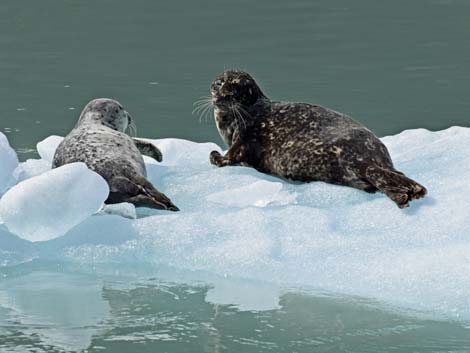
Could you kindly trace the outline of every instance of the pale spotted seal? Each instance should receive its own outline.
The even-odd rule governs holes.
[[[216,124],[221,136],[229,148],[225,156],[214,150],[210,155],[210,162],[219,167],[239,164],[254,167],[259,171],[290,180],[306,182],[319,181],[358,188],[370,193],[382,191],[401,208],[408,207],[411,200],[423,197],[427,192],[425,188],[395,169],[390,156],[384,144],[367,128],[345,115],[318,105],[272,101],[265,96],[253,78],[247,72],[227,70],[216,78],[211,85],[211,100],[213,105]]]
[[[138,207],[144,207],[177,211],[179,210],[165,195],[157,190],[146,178],[146,168],[141,153],[162,161],[162,154],[153,144],[133,138],[124,133],[132,121],[130,114],[115,100],[103,98],[93,100],[86,105],[76,125],[60,144],[55,153],[53,161],[53,168],[74,162],[84,162],[89,168],[102,176],[110,186],[110,193],[105,203],[110,204],[125,202],[131,203]]]

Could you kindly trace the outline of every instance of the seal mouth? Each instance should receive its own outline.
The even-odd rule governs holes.
[[[232,94],[222,95],[217,93],[213,93],[212,96],[212,100],[211,98],[212,105],[218,108],[228,108],[235,103],[236,103],[233,95]]]

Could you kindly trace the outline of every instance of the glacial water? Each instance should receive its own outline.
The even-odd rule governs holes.
[[[3,279],[0,283],[0,336],[3,352],[175,352],[424,352],[470,352],[469,327],[461,323],[411,315],[385,307],[380,303],[358,297],[343,297],[324,293],[303,291],[298,289],[282,290],[268,283],[230,280],[209,276],[203,273],[186,273],[165,268],[152,271],[127,266],[122,269],[112,266],[108,268],[76,268],[55,263],[33,263],[14,270],[2,271]],[[193,278],[199,278],[199,284]]]
[[[293,185],[241,168],[214,171],[206,164],[207,146],[176,140],[160,140],[169,162],[161,166],[147,160],[152,181],[176,201],[182,210],[178,215],[159,213],[135,220],[109,215],[89,217],[75,227],[62,223],[68,234],[45,242],[23,241],[43,230],[45,220],[26,213],[23,222],[13,220],[19,233],[14,235],[0,219],[0,352],[401,352],[470,352],[470,248],[468,215],[468,130],[455,128],[435,133],[416,129],[384,139],[399,167],[430,187],[430,197],[401,212],[382,196],[362,194],[355,190],[323,185]],[[21,165],[10,184],[47,171],[48,144],[39,156],[36,143],[52,135],[64,136],[74,124],[81,109],[89,99],[100,96],[116,98],[134,115],[140,136],[154,139],[171,137],[222,145],[212,120],[192,116],[193,102],[207,94],[211,79],[225,68],[242,68],[252,73],[270,98],[320,103],[353,116],[381,136],[396,134],[405,129],[424,128],[437,131],[456,125],[469,126],[468,84],[470,77],[469,4],[466,0],[365,1],[184,1],[160,2],[141,0],[60,1],[4,0],[0,6],[0,129],[21,160],[36,159]],[[16,163],[0,144],[0,185]],[[52,206],[40,210],[51,217],[49,228],[58,229]],[[40,182],[31,202],[44,202],[39,191],[52,187]],[[13,206],[25,207],[24,194]],[[73,212],[69,222],[79,219]]]

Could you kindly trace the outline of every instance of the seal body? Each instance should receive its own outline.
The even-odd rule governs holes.
[[[224,157],[214,150],[211,154],[211,163],[220,166],[239,164],[250,166],[262,172],[295,181],[307,182],[318,181],[354,187],[369,192],[382,191],[400,207],[407,207],[412,199],[423,197],[427,190],[421,185],[408,178],[394,168],[391,158],[385,146],[370,130],[346,115],[318,105],[309,104],[271,101],[264,94],[250,75],[240,71],[226,71],[213,82],[211,89],[215,119],[220,135],[230,148]]]
[[[156,147],[144,141],[136,140],[124,133],[133,119],[130,116],[117,101],[109,99],[96,99],[87,104],[74,128],[59,145],[55,153],[53,161],[53,168],[75,162],[84,162],[88,168],[101,175],[107,182],[110,188],[109,198],[104,202],[109,204],[124,202],[130,202],[137,206],[171,210],[175,211],[179,209],[163,194],[158,191],[146,178],[147,174],[141,151],[161,161],[161,154]]]

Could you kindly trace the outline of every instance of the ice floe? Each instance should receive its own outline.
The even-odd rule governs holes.
[[[378,299],[388,303],[437,312],[456,318],[470,319],[470,221],[468,210],[470,206],[470,129],[454,127],[438,132],[431,132],[423,129],[409,130],[397,135],[383,138],[392,155],[397,168],[427,187],[430,195],[412,203],[410,209],[400,210],[382,194],[368,194],[354,189],[320,183],[294,184],[242,167],[216,168],[208,163],[208,154],[213,149],[221,150],[216,144],[202,144],[176,139],[152,140],[163,152],[163,164],[146,158],[149,179],[181,208],[181,212],[152,211],[148,217],[128,219],[114,215],[91,216],[99,207],[104,197],[93,199],[93,205],[79,216],[76,208],[104,188],[89,183],[79,184],[76,179],[49,179],[49,172],[38,175],[40,161],[20,163],[23,177],[34,176],[17,185],[2,198],[0,216],[6,224],[0,227],[0,249],[9,254],[8,264],[18,263],[32,257],[82,263],[142,263],[151,266],[170,266],[186,270],[201,271],[223,276],[259,280],[283,286],[299,286]],[[34,244],[32,249],[21,242],[25,250],[16,249],[14,233],[32,240],[50,239],[64,232],[63,223],[71,224],[71,220],[77,224],[63,236],[50,241]],[[60,138],[54,137],[41,142],[41,156],[49,161]],[[43,193],[52,197],[39,202]],[[114,213],[128,212],[118,206]],[[70,196],[76,202],[67,202]]]

